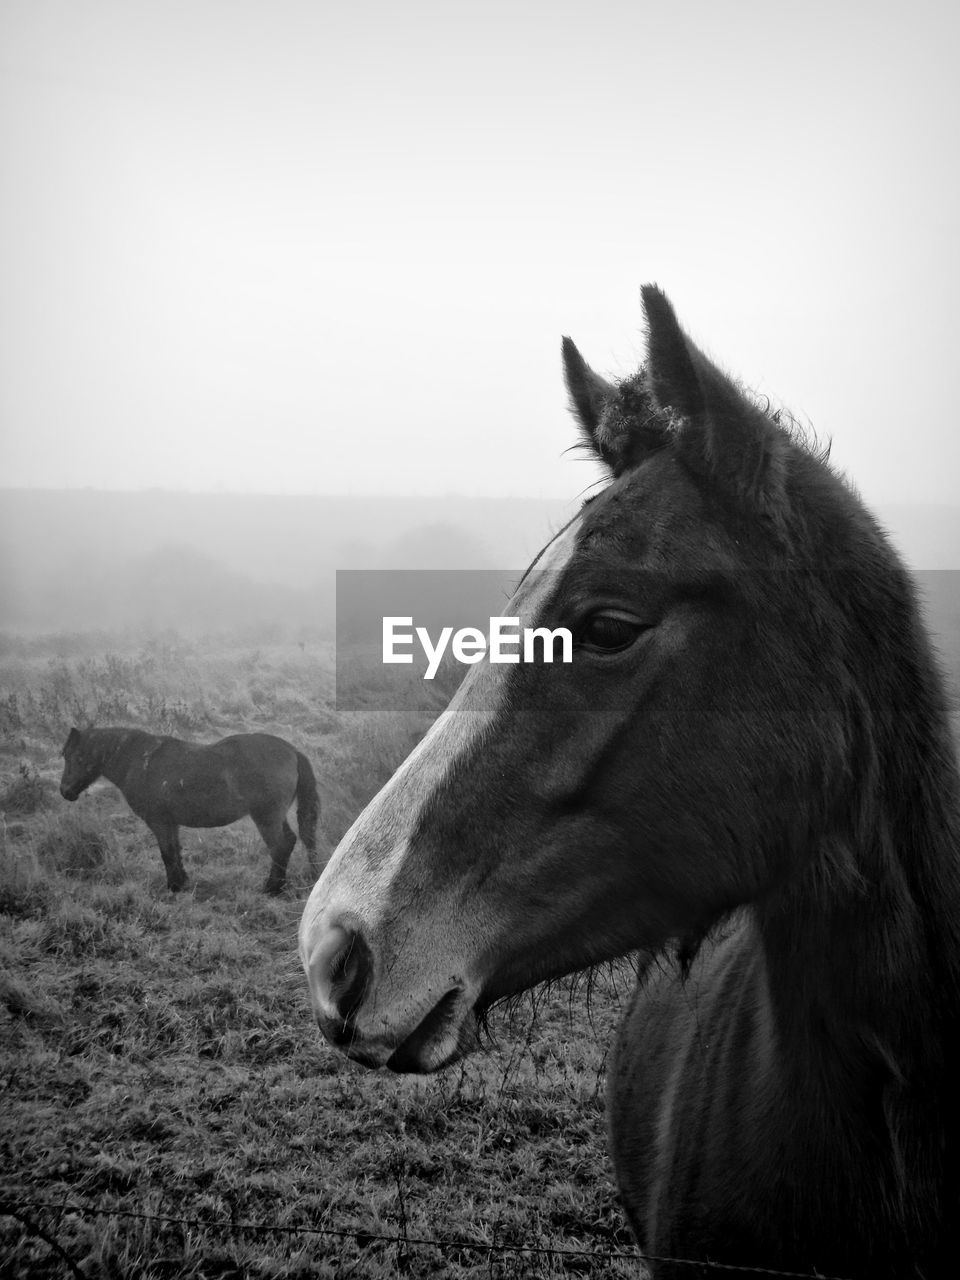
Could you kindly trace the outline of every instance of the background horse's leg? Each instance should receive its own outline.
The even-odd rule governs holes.
[[[290,855],[296,843],[296,836],[286,819],[285,811],[275,811],[268,816],[257,814],[251,815],[271,855],[272,863],[270,872],[264,886],[264,891],[271,894],[279,893],[285,883],[286,871]]]
[[[306,853],[310,871],[316,880],[318,873],[316,838],[316,829],[320,814],[320,801],[314,772],[308,759],[301,752],[297,752],[297,766],[298,776],[296,792],[298,835]]]
[[[165,867],[168,887],[172,892],[177,892],[185,886],[187,878],[181,859],[181,847],[179,839],[179,829],[176,824],[155,820],[147,823],[157,840]]]

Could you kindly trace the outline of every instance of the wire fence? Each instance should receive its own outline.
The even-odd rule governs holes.
[[[643,1253],[639,1250],[592,1250],[410,1235],[404,1229],[393,1235],[356,1228],[286,1225],[274,1222],[254,1222],[146,1213],[141,1211],[89,1205],[66,1200],[57,1204],[0,1192],[0,1215],[17,1219],[24,1233],[42,1240],[57,1254],[71,1273],[83,1280],[88,1279],[77,1261],[51,1230],[35,1220],[35,1215],[125,1219],[158,1225],[218,1231],[226,1235],[270,1235],[292,1237],[325,1237],[353,1241],[361,1248],[380,1243],[397,1250],[399,1272],[406,1269],[402,1259],[413,1249],[431,1248],[450,1253],[470,1251],[493,1256],[548,1257],[557,1260],[592,1260],[598,1263],[618,1260],[695,1268],[701,1272],[751,1274],[784,1278],[788,1280],[851,1280],[820,1272],[800,1272],[753,1265],[735,1264]]]

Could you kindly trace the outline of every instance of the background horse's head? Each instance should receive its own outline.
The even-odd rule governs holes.
[[[683,333],[664,294],[647,286],[648,356],[639,374],[615,387],[592,372],[569,339],[563,340],[567,386],[587,447],[606,463],[612,479],[540,554],[505,612],[526,626],[569,627],[575,640],[572,664],[475,665],[429,734],[347,833],[307,902],[299,937],[316,1015],[325,1036],[361,1062],[404,1070],[434,1070],[475,1044],[476,1015],[493,1001],[535,983],[638,948],[656,950],[672,939],[699,934],[740,903],[775,900],[804,877],[857,878],[848,854],[850,826],[867,820],[868,804],[853,801],[852,777],[875,776],[875,708],[891,699],[869,685],[878,654],[895,654],[898,633],[915,627],[908,584],[872,519],[821,458],[714,366]]]
[[[60,785],[61,796],[70,801],[74,801],[100,776],[102,765],[101,753],[97,750],[88,734],[72,726],[61,753],[64,758],[64,769]]]

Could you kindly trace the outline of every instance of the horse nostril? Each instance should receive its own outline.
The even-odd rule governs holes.
[[[317,1012],[325,1035],[337,1034],[332,1023],[347,1024],[356,1014],[367,992],[373,972],[373,963],[370,949],[360,934],[339,924],[331,924],[322,930],[309,958],[307,969]]]
[[[360,934],[344,932],[344,940],[331,961],[328,977],[330,996],[339,1016],[345,1024],[349,1022],[361,1005],[366,994],[372,970],[372,957],[368,946]]]

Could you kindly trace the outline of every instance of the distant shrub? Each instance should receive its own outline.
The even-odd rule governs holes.
[[[6,735],[18,732],[25,726],[19,703],[17,692],[10,692],[0,698],[0,735]]]
[[[256,709],[261,712],[267,710],[272,703],[273,695],[272,691],[265,687],[264,683],[257,681],[252,681],[249,686],[249,696]]]
[[[27,762],[20,762],[18,774],[0,794],[0,810],[6,814],[29,815],[47,807],[49,803],[49,794],[34,765]]]
[[[21,712],[25,721],[41,729],[53,739],[64,737],[66,729],[72,724],[83,723],[88,719],[88,710],[83,688],[75,672],[65,663],[56,661],[50,663],[38,686],[27,691],[21,703]]]
[[[297,723],[312,712],[309,700],[295,690],[284,687],[275,692],[272,711],[275,716],[282,717],[292,723]]]
[[[176,736],[205,728],[211,722],[211,712],[201,697],[188,701],[183,698],[173,698],[157,692],[149,692],[137,705],[138,719],[152,731]]]
[[[210,723],[211,716],[201,683],[201,675],[186,648],[159,641],[126,655],[112,650],[68,660],[55,657],[40,670],[26,672],[25,687],[0,702],[0,731],[15,732],[30,726],[50,740],[61,742],[70,726],[130,724],[174,734],[202,728]]]
[[[39,865],[34,851],[30,848],[13,849],[5,840],[0,843],[0,914],[16,917],[34,917],[43,914],[51,896],[50,886]]]
[[[244,719],[252,715],[255,710],[254,703],[248,691],[237,683],[222,695],[219,701],[219,708],[221,715],[225,715],[233,718]]]
[[[59,814],[37,840],[37,853],[45,866],[65,874],[82,875],[102,871],[112,849],[111,837],[91,816],[73,810]]]

